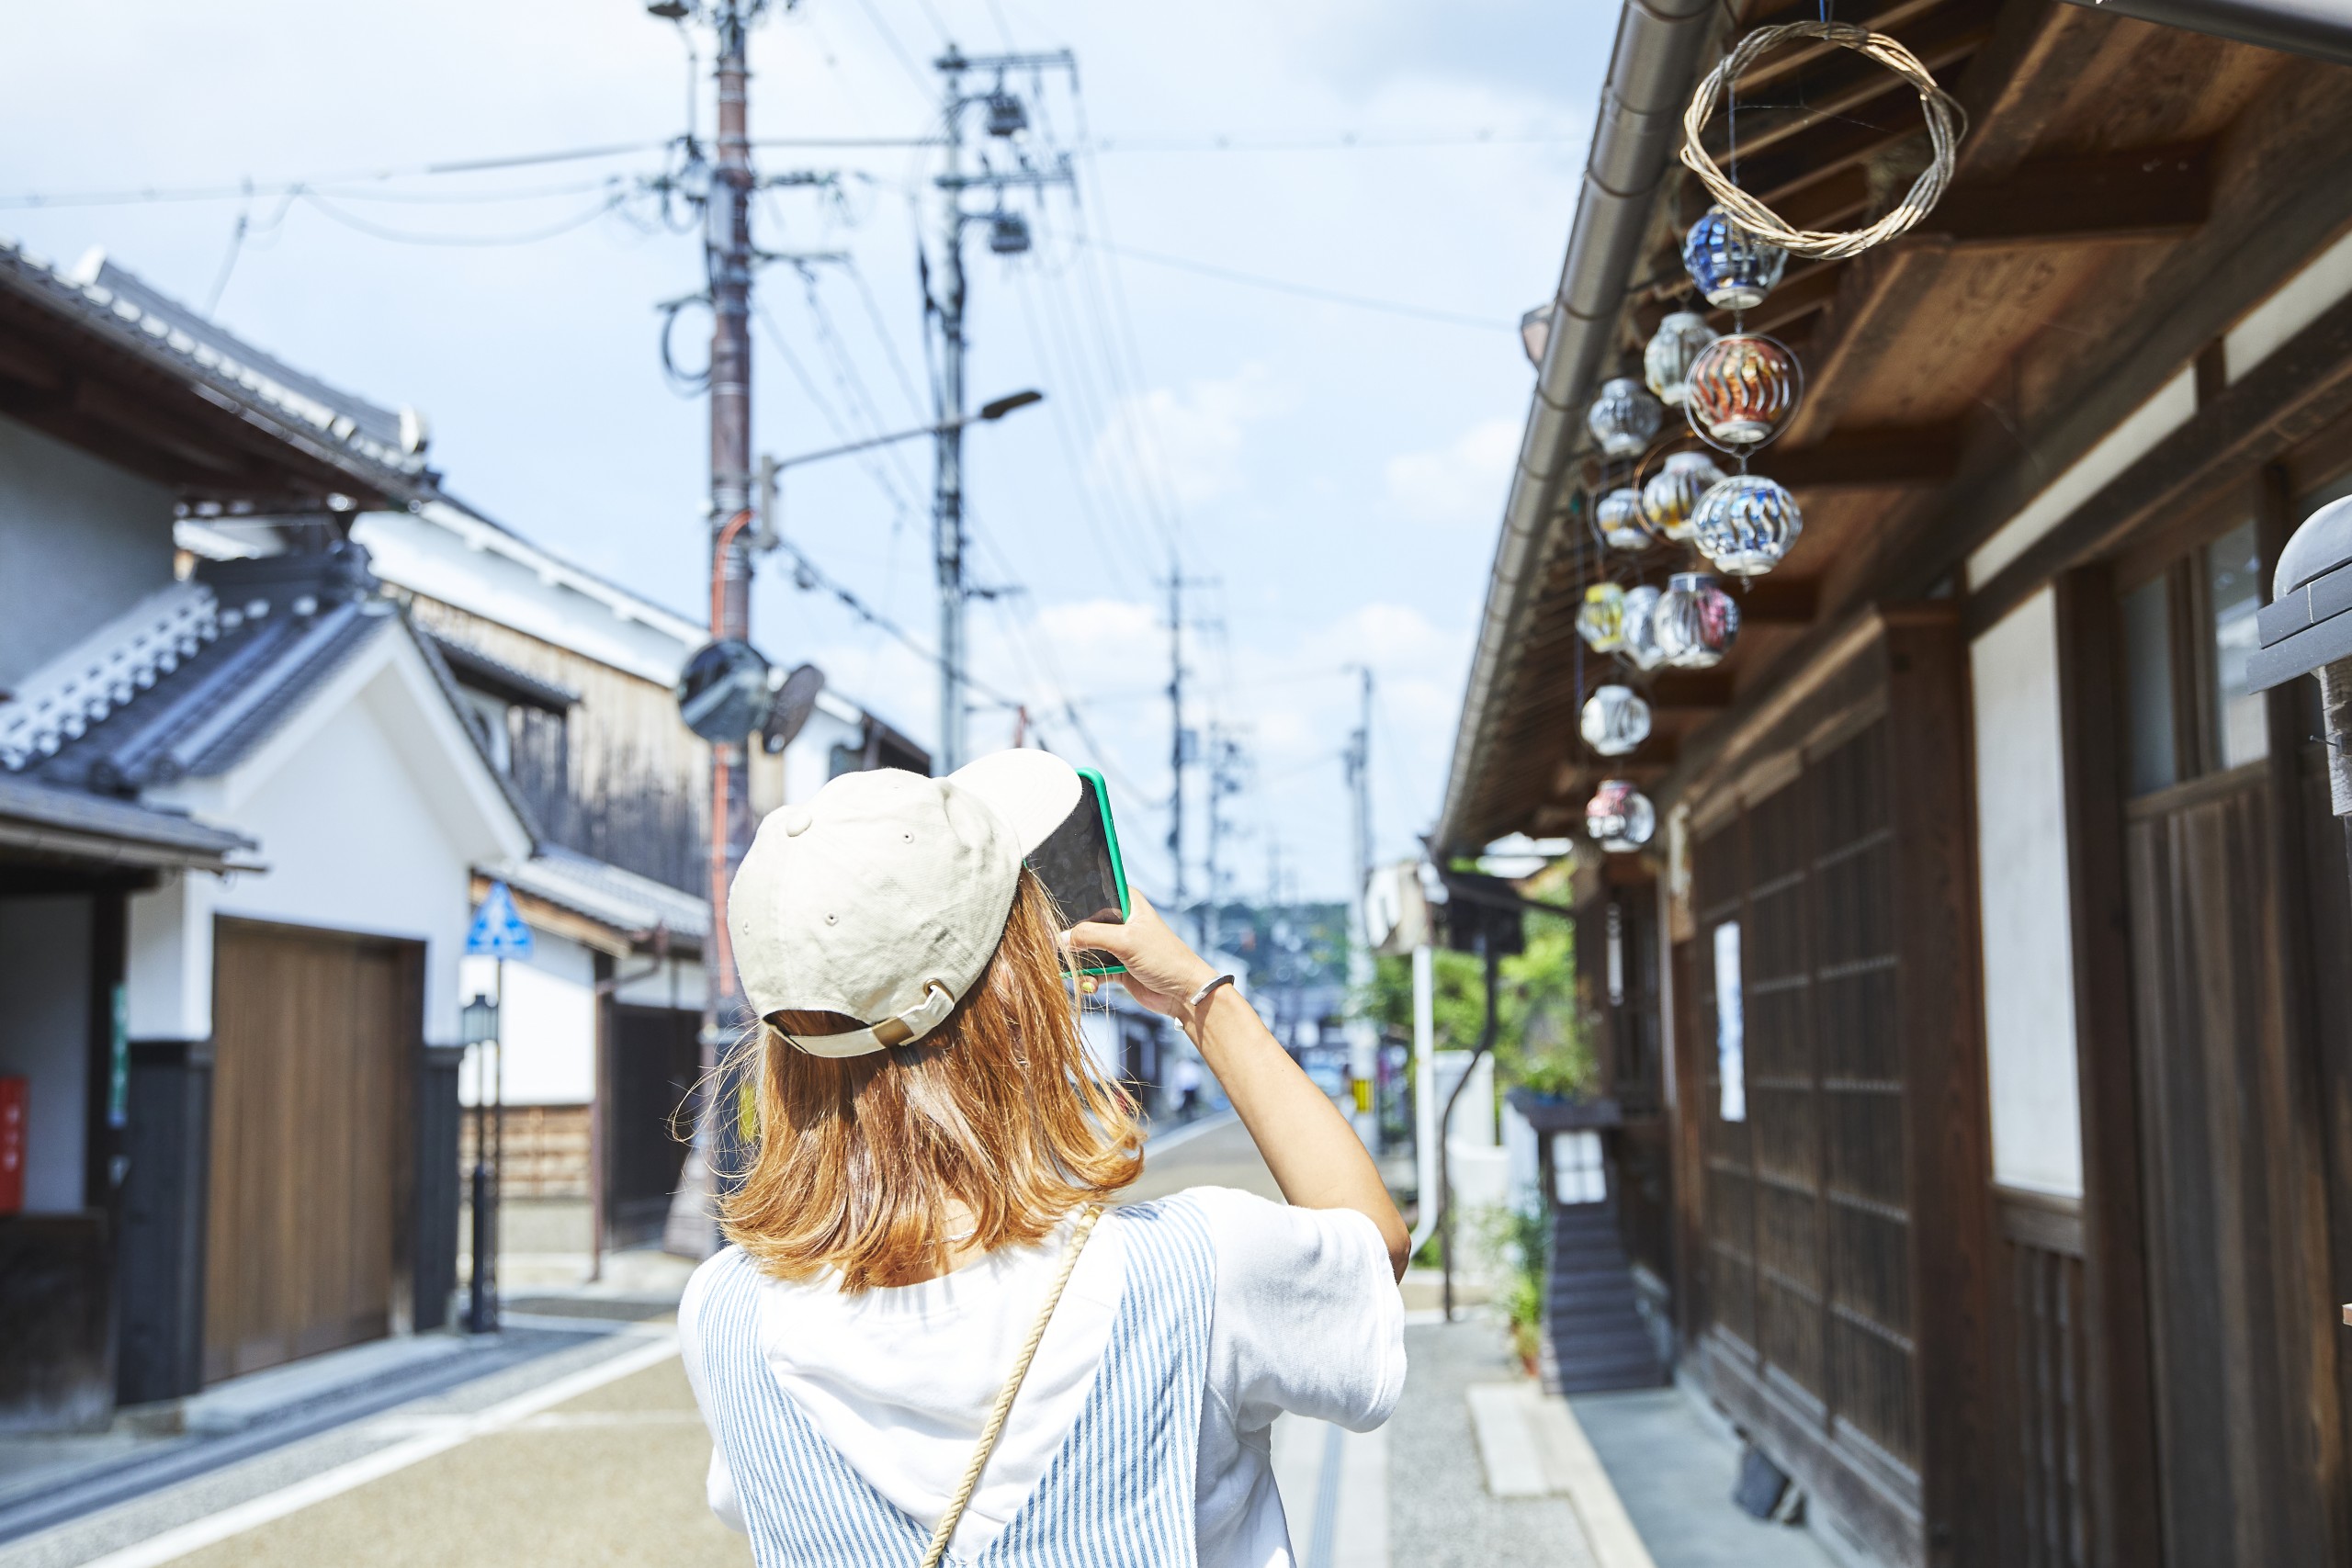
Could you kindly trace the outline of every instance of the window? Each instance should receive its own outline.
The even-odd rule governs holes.
[[[2263,574],[2253,525],[2248,523],[2205,547],[2204,555],[2213,665],[2214,728],[2218,742],[2219,765],[2225,769],[2260,759],[2268,753],[2264,698],[2247,688],[2247,662],[2257,645],[2256,616],[2263,603]]]
[[[2269,753],[2266,699],[2247,688],[2247,660],[2257,645],[2256,616],[2263,604],[2267,579],[2251,522],[2165,563],[2156,573],[2125,591],[2120,607],[2128,787],[2132,795],[2143,795],[2191,779],[2258,761]]]
[[[2122,616],[2129,741],[2128,757],[2131,793],[2138,795],[2177,783],[2170,627],[2170,577],[2154,578],[2123,597]]]

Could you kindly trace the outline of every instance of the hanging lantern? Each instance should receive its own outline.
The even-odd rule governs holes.
[[[1702,316],[1688,310],[1669,313],[1661,322],[1645,350],[1644,364],[1646,385],[1668,407],[1681,406],[1686,397],[1690,366],[1700,353],[1718,336]]]
[[[1794,355],[1776,340],[1763,336],[1734,335],[1719,338],[1700,354],[1691,368],[1685,412],[1693,430],[1711,442],[1725,447],[1753,447],[1775,437],[1795,412],[1803,389],[1802,371]]]
[[[1587,831],[1609,852],[1628,852],[1637,850],[1654,836],[1657,815],[1652,802],[1627,779],[1610,779],[1602,781],[1586,808]]]
[[[1586,424],[1605,457],[1637,457],[1656,435],[1663,420],[1661,406],[1630,378],[1616,378],[1605,382],[1589,412]]]
[[[1711,306],[1737,310],[1750,309],[1761,303],[1781,278],[1787,262],[1787,251],[1758,239],[1736,227],[1720,208],[1713,208],[1689,231],[1683,251],[1684,265]]]
[[[1623,641],[1620,650],[1637,669],[1645,671],[1656,670],[1664,660],[1656,635],[1656,613],[1663,594],[1656,586],[1643,584],[1626,591],[1624,602]]]
[[[1655,614],[1655,636],[1664,664],[1679,669],[1705,669],[1715,665],[1730,650],[1737,636],[1739,618],[1736,604],[1708,573],[1679,573],[1672,575]]]
[[[1788,489],[1761,475],[1739,474],[1714,486],[1702,499],[1691,518],[1694,544],[1720,570],[1739,578],[1764,575],[1782,559],[1803,529],[1803,515]]]
[[[1577,630],[1593,651],[1603,653],[1613,651],[1623,646],[1625,592],[1615,583],[1604,582],[1589,586],[1577,619]]]
[[[1704,452],[1682,452],[1670,455],[1660,470],[1648,480],[1641,494],[1642,510],[1650,527],[1662,537],[1678,542],[1691,538],[1691,517],[1702,497],[1726,477]]]
[[[1652,544],[1652,535],[1645,517],[1642,493],[1630,488],[1622,487],[1606,493],[1597,505],[1597,523],[1603,541],[1611,548],[1638,552]]]
[[[1630,688],[1621,684],[1611,683],[1599,686],[1581,709],[1579,728],[1582,736],[1597,753],[1608,757],[1623,756],[1635,750],[1652,732],[1652,715],[1648,704]]]

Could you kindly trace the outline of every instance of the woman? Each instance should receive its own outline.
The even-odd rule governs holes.
[[[1234,990],[1137,897],[1129,920],[1060,931],[1049,897],[1023,862],[1078,800],[1076,773],[1043,751],[986,757],[944,780],[888,770],[849,774],[763,821],[729,895],[734,961],[761,1028],[741,1060],[756,1077],[759,1137],[740,1187],[721,1206],[729,1247],[696,1271],[679,1310],[682,1353],[715,1442],[708,1496],[719,1517],[751,1536],[756,1562],[848,1568],[936,1562],[1288,1568],[1292,1553],[1267,1455],[1272,1419],[1288,1410],[1365,1430],[1385,1420],[1404,1381],[1400,1277],[1408,1234],[1359,1140]],[[1111,953],[1136,1000],[1180,1024],[1223,1084],[1288,1203],[1209,1188],[1111,1212],[1098,1206],[1137,1175],[1140,1136],[1130,1104],[1086,1053],[1065,966],[1072,948]]]

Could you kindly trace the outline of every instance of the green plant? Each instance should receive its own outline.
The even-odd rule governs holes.
[[[1504,1263],[1509,1270],[1500,1297],[1513,1349],[1532,1368],[1540,1354],[1548,1262],[1549,1222],[1540,1203],[1526,1210],[1495,1209],[1480,1215],[1480,1235],[1487,1248]]]

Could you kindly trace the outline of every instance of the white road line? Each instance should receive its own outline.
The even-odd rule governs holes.
[[[473,1438],[514,1426],[580,1395],[659,1364],[678,1354],[674,1336],[630,1350],[467,1417],[458,1417],[444,1429],[425,1432],[369,1455],[163,1533],[85,1564],[83,1568],[152,1568],[295,1513],[454,1449]]]

